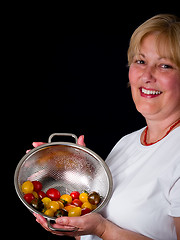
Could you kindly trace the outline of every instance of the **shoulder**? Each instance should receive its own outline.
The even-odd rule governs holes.
[[[138,139],[139,141],[140,139],[141,133],[143,132],[144,128],[142,128],[138,130],[128,134],[121,138],[114,147],[113,149],[117,147],[122,144],[128,144],[128,145],[132,143],[136,143]]]
[[[142,129],[135,131],[124,136],[118,141],[111,151],[106,160],[107,161],[115,157],[117,158],[117,154],[119,156],[122,156],[122,152],[123,152],[128,149],[136,148],[140,141],[140,137],[142,132],[144,129],[143,127]]]

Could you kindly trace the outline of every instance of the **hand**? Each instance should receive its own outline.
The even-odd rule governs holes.
[[[77,144],[78,144],[82,146],[86,146],[85,142],[84,141],[84,135],[81,135],[78,139]]]
[[[67,232],[53,231],[49,229],[46,220],[43,216],[36,214],[33,215],[36,217],[36,221],[41,224],[42,227],[53,234],[61,236],[68,236],[75,237],[85,235],[96,235],[100,237],[102,236],[105,230],[106,225],[106,221],[100,214],[96,213],[92,213],[77,217],[60,217],[56,219],[56,223],[51,225],[55,228],[67,229],[71,230],[75,228],[79,230],[72,232]]]
[[[84,142],[84,135],[81,135],[78,139],[77,144],[78,144],[82,146],[86,146]],[[34,142],[32,143],[33,147],[37,147],[43,144],[45,144],[45,142]],[[32,149],[30,149],[25,152],[27,153]]]

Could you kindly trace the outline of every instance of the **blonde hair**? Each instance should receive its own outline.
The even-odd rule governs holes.
[[[158,53],[160,56],[170,58],[175,64],[179,69],[180,67],[180,18],[177,17],[173,15],[167,14],[160,14],[153,17],[146,21],[135,30],[130,40],[130,43],[128,51],[128,58],[129,66],[133,61],[134,56],[138,54],[140,49],[140,46],[144,37],[150,34],[156,33],[157,39],[156,41],[157,45],[157,49]]]

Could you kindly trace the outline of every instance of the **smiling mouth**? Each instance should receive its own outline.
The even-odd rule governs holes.
[[[159,95],[163,92],[156,90],[154,90],[146,89],[142,87],[141,86],[140,91],[142,96],[145,96],[154,97]]]

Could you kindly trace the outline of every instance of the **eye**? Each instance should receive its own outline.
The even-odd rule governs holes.
[[[171,65],[165,64],[161,64],[160,67],[164,69],[172,69],[173,67]]]
[[[136,60],[135,63],[140,64],[145,64],[145,61],[143,60]]]

